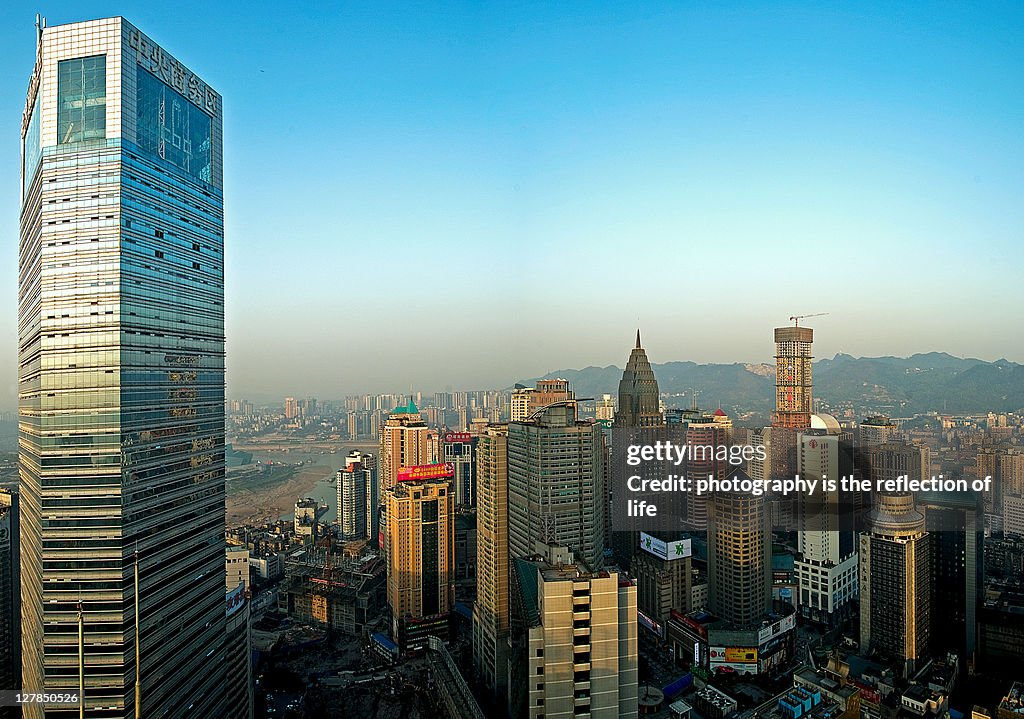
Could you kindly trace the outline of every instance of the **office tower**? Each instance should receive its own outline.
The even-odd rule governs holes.
[[[860,642],[862,652],[874,650],[894,663],[903,676],[910,674],[926,660],[930,636],[931,588],[931,537],[926,530],[925,518],[915,507],[913,495],[909,493],[876,493],[874,507],[868,517],[869,530],[861,533],[859,540]],[[905,473],[902,466],[911,462],[910,457],[920,461],[920,455],[892,445],[881,445],[894,448],[878,457],[885,465],[879,468],[882,475],[894,472]]]
[[[336,472],[337,511],[338,523],[342,540],[347,541],[370,538],[377,504],[370,495],[374,488],[373,455],[353,450],[347,454],[345,468]]]
[[[721,481],[727,473],[727,463],[717,458],[718,448],[728,444],[728,429],[725,423],[713,415],[703,415],[698,418],[691,419],[686,428],[686,443],[690,449],[686,464],[686,476],[691,486],[696,486],[697,480],[707,480],[711,477]],[[694,493],[686,496],[686,527],[693,531],[704,531],[708,529],[710,495],[705,494],[698,496]]]
[[[510,423],[508,431],[508,509],[510,557],[530,556],[535,542],[554,543],[568,547],[589,566],[597,568],[602,565],[605,534],[604,502],[607,496],[604,434],[598,424],[577,420],[575,401],[567,401],[542,408],[525,421]]]
[[[639,533],[638,551],[633,554],[631,569],[636,578],[638,611],[642,616],[640,621],[662,638],[668,621],[673,610],[686,614],[692,610],[692,589],[691,540],[668,533]]]
[[[477,596],[473,612],[473,653],[475,670],[496,706],[505,706],[507,693],[507,654],[509,625],[508,586],[509,559],[508,552],[508,425],[497,425],[483,429],[479,436],[477,448]]]
[[[638,668],[636,587],[616,571],[594,572],[564,547],[538,545],[536,549],[544,554],[513,559],[511,603],[512,609],[512,644],[509,665],[509,716],[516,717],[568,718],[580,715],[613,718],[638,716]]]
[[[918,499],[925,516],[925,525],[932,543],[931,564],[932,595],[930,616],[932,649],[934,653],[952,651],[973,664],[978,644],[978,608],[983,589],[984,555],[984,516],[982,498],[976,493],[935,492],[921,494]]]
[[[644,427],[664,425],[664,419],[660,409],[658,384],[651,365],[641,344],[640,331],[637,330],[636,343],[627,361],[618,389],[618,410],[615,417],[615,425],[619,427]]]
[[[867,460],[864,469],[865,478],[871,481],[873,490],[879,481],[885,482],[895,480],[903,476],[913,479],[918,479],[922,477],[922,455],[918,446],[905,442],[894,441],[865,448],[861,457]]]
[[[888,417],[883,415],[869,417],[859,424],[859,446],[867,448],[872,445],[883,444],[901,440],[901,434],[899,426]]]
[[[223,688],[226,708],[225,719],[253,719],[254,705],[254,691],[251,656],[252,648],[250,627],[251,609],[250,601],[245,585],[239,585],[227,591],[225,606],[225,626],[226,632],[224,649],[225,671],[225,684]]]
[[[22,128],[22,194],[19,275],[23,685],[46,693],[77,688],[79,680],[76,634],[80,606],[84,624],[85,716],[134,716],[136,676],[140,676],[142,716],[186,717],[200,705],[209,716],[224,714],[224,368],[222,136],[222,98],[193,72],[125,20],[117,17],[40,29]],[[140,557],[141,595],[135,596],[132,565]],[[141,667],[135,667],[135,640],[141,644]],[[40,717],[40,707],[32,705],[25,716]]]
[[[423,647],[428,634],[448,638],[448,617],[453,605],[452,575],[454,562],[454,498],[448,481],[401,481],[388,490],[385,496],[387,519],[384,548],[387,559],[387,593],[392,621],[392,637],[403,650]]]
[[[430,432],[416,405],[410,400],[407,405],[396,407],[388,416],[381,430],[378,475],[381,501],[387,491],[397,483],[400,468],[432,464],[430,440]]]
[[[707,530],[709,585],[708,604],[713,613],[739,627],[745,627],[759,621],[771,606],[771,533],[768,521],[768,511],[764,497],[746,493],[717,492],[710,498]],[[727,479],[749,480],[742,468],[728,472]]]
[[[20,555],[19,494],[8,490],[0,490],[0,689],[21,688],[20,591]]]
[[[852,434],[842,432],[838,422],[830,415],[811,415],[811,428],[800,433],[797,457],[797,473],[803,479],[817,482],[818,489],[811,495],[801,492],[796,501],[798,555],[795,565],[798,587],[797,604],[803,617],[833,628],[852,616],[853,601],[857,598],[857,542],[855,537],[858,504],[853,494],[843,492],[840,486],[830,491],[824,490],[823,481],[829,479],[839,483],[844,477],[851,478],[853,471]]]
[[[443,462],[451,465],[454,473],[452,482],[456,505],[467,507],[476,506],[477,500],[476,496],[477,470],[475,455],[477,447],[477,438],[467,432],[445,432],[441,437],[441,458]]]
[[[626,363],[618,388],[618,410],[615,415],[613,441],[654,445],[657,441],[669,439],[681,443],[679,427],[668,428],[661,410],[657,380],[642,344],[638,329],[635,344]],[[663,587],[667,576],[675,577],[681,570],[677,564],[670,569],[651,558],[642,561],[638,567],[632,567],[632,560],[639,541],[638,532],[614,532],[611,542],[616,562],[622,567],[633,571],[638,576],[638,594],[643,597],[649,611],[655,604],[662,605],[651,594],[656,586]],[[680,523],[679,532],[659,535],[657,540],[664,542],[681,539],[682,521],[685,510],[685,498],[682,494],[668,497],[659,506],[659,512],[676,518]],[[635,469],[646,478],[660,478],[663,468],[653,462]],[[611,519],[610,510],[606,522],[610,531]],[[609,497],[609,511],[615,498]],[[638,571],[645,571],[645,576],[638,575]],[[678,581],[670,582],[678,588]]]

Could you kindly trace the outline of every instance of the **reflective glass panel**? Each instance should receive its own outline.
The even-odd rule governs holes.
[[[60,61],[58,65],[58,144],[65,144],[105,138],[105,55]]]
[[[211,182],[211,117],[161,80],[140,66],[137,70],[137,144],[144,150],[154,154],[203,181]]]

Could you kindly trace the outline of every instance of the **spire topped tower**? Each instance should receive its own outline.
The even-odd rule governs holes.
[[[619,384],[618,397],[618,410],[615,416],[615,425],[619,427],[639,427],[660,426],[663,422],[663,416],[660,408],[659,389],[653,370],[641,343],[640,329],[637,329],[636,342],[628,360]]]

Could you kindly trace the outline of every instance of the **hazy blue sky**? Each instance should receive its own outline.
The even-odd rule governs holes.
[[[80,1],[0,4],[0,308],[0,408],[14,405],[19,124],[34,53],[34,13],[43,12],[51,25],[121,13],[219,89],[225,101],[229,394],[234,397],[504,385],[557,368],[625,362],[638,321],[652,361],[766,361],[772,353],[771,328],[795,313],[830,311],[815,321],[817,356],[898,354],[930,350],[1024,362],[1024,312],[1019,294],[1024,265],[1024,3],[710,3],[305,3],[191,2],[123,4]]]

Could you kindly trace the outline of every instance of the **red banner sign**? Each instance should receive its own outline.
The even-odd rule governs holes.
[[[454,476],[454,465],[450,463],[423,465],[407,467],[399,467],[396,478],[397,482],[428,480],[450,478]]]

